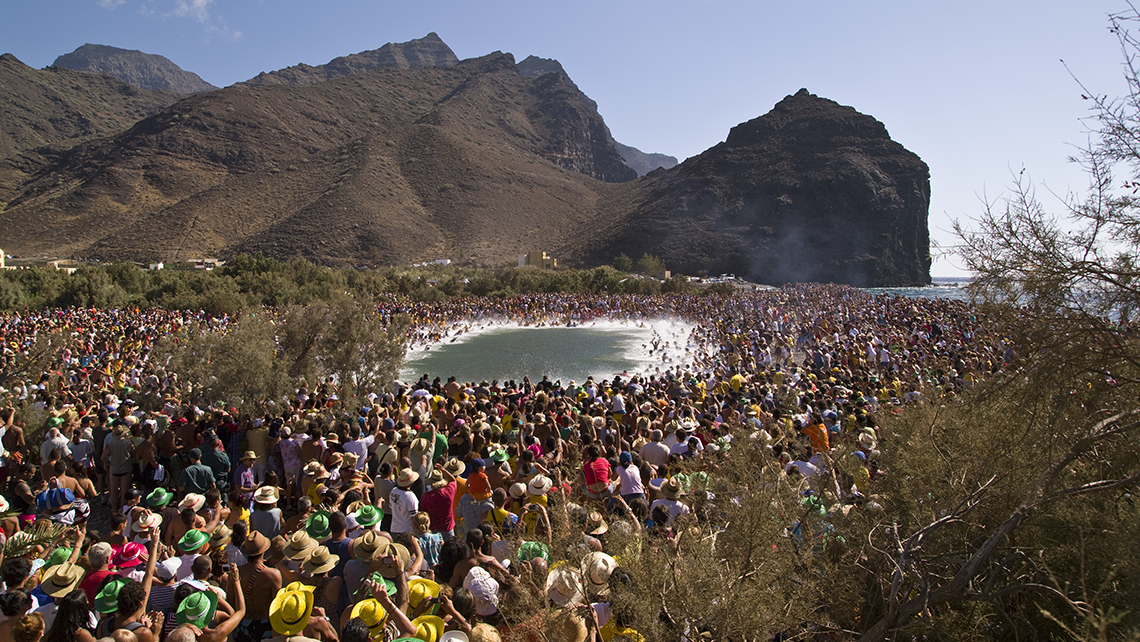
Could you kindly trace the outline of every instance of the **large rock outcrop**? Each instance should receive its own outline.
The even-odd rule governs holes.
[[[335,58],[325,65],[310,66],[303,63],[271,72],[264,72],[246,82],[253,85],[282,84],[295,86],[309,84],[360,73],[379,68],[416,69],[433,67],[438,68],[447,68],[458,64],[459,60],[451,49],[432,31],[424,37],[403,43],[388,43],[379,48]]]
[[[163,56],[109,46],[87,43],[68,54],[61,55],[54,61],[53,66],[75,70],[107,74],[135,87],[147,90],[189,94],[218,89],[195,74],[185,70]]]
[[[670,267],[683,272],[729,272],[771,285],[797,281],[831,281],[863,286],[904,286],[930,283],[929,232],[927,222],[930,192],[928,167],[919,157],[891,139],[884,125],[874,118],[803,90],[779,102],[769,113],[733,128],[726,141],[670,170],[659,170],[643,178],[631,192],[615,195],[609,204],[616,218],[610,238],[595,238],[593,255],[599,262],[622,252],[634,257],[645,251],[660,256]]]

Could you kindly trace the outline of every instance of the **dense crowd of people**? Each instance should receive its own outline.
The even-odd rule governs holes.
[[[477,323],[568,323],[602,319],[682,318],[693,325],[681,359],[665,360],[653,372],[568,382],[533,379],[465,382],[425,375],[416,382],[376,382],[354,408],[344,406],[335,380],[301,383],[292,399],[233,407],[227,401],[192,398],[190,383],[149,357],[155,340],[194,325],[223,333],[232,320],[181,310],[50,310],[0,316],[1,372],[17,371],[49,332],[71,337],[41,371],[9,380],[0,391],[4,558],[0,568],[0,639],[137,641],[250,640],[642,640],[627,609],[611,604],[610,592],[630,585],[637,561],[611,532],[669,547],[678,528],[710,526],[688,500],[717,477],[722,454],[744,442],[779,465],[791,486],[815,489],[809,500],[859,510],[873,494],[887,444],[877,430],[876,417],[932,395],[949,396],[978,382],[1016,358],[1006,341],[974,308],[960,301],[879,296],[836,285],[801,285],[724,297],[539,295],[502,299],[461,298],[430,305],[392,299],[379,304],[380,317],[411,316],[410,345],[434,341]]]

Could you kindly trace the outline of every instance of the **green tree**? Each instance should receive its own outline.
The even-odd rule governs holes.
[[[645,253],[637,260],[637,272],[643,275],[649,276],[653,276],[665,270],[665,263],[658,257],[651,254]]]
[[[633,262],[631,258],[624,253],[622,253],[615,257],[612,264],[613,268],[621,272],[630,272],[633,268]]]

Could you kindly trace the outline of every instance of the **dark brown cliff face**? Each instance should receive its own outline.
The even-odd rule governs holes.
[[[270,72],[264,72],[246,82],[252,85],[280,84],[298,86],[366,72],[376,68],[418,69],[432,67],[445,68],[457,65],[459,61],[455,54],[433,31],[423,38],[403,43],[388,43],[379,48],[336,58],[324,65],[312,66],[301,64]]]
[[[890,139],[885,127],[874,118],[803,91],[784,99],[768,114],[733,128],[726,141],[671,170],[656,171],[639,181],[635,193],[614,198],[614,206],[625,225],[594,254],[600,259],[623,251],[633,257],[645,251],[661,256],[671,268],[690,273],[705,268],[711,273],[731,272],[760,282],[776,284],[793,281],[836,281],[861,286],[899,286],[929,283],[929,170],[920,158]]]
[[[57,57],[52,65],[79,71],[107,74],[135,87],[148,90],[187,94],[213,90],[218,88],[193,73],[185,70],[163,56],[103,45],[85,44],[74,51]]]

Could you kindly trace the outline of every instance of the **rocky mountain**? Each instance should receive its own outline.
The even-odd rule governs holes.
[[[187,94],[213,90],[218,88],[205,81],[196,74],[182,69],[164,56],[109,46],[87,43],[68,54],[57,57],[52,66],[81,71],[107,74],[135,87],[148,90]]]
[[[782,100],[769,113],[733,128],[726,141],[673,168],[651,173],[603,205],[613,221],[593,246],[581,249],[596,262],[623,252],[634,257],[645,251],[660,256],[672,268],[689,273],[705,268],[711,273],[730,272],[767,283],[802,281],[836,281],[859,286],[929,284],[930,257],[927,218],[930,192],[928,167],[919,157],[891,139],[884,125],[873,118],[803,90]]]
[[[802,279],[835,280],[863,285],[907,285],[928,282],[928,171],[920,159],[891,140],[879,121],[803,91],[782,101],[769,114],[734,128],[725,142],[671,169],[657,169],[636,179],[598,112],[563,73],[529,73],[508,54],[497,53],[448,66],[384,67],[303,84],[246,83],[182,98],[135,89],[106,77],[59,69],[31,70],[8,55],[0,59],[0,90],[27,123],[3,132],[12,152],[0,160],[0,226],[5,250],[28,256],[75,256],[110,260],[169,261],[249,252],[335,264],[401,264],[444,257],[476,265],[503,265],[525,250],[547,250],[569,265],[608,263],[618,254],[657,253],[676,271],[731,271],[769,284]],[[72,111],[50,112],[63,97],[73,102]],[[42,108],[48,116],[38,125],[29,120]],[[38,140],[30,133],[46,127]]]
[[[670,169],[676,166],[679,162],[676,157],[658,153],[645,153],[636,148],[619,143],[615,141],[616,148],[627,165],[636,172],[639,177],[643,176],[656,169]]]
[[[0,208],[11,193],[49,162],[50,156],[80,142],[122,131],[144,118],[175,102],[178,95],[138,89],[109,76],[79,72],[57,67],[39,70],[29,67],[10,54],[0,55]]]
[[[294,86],[309,84],[360,73],[379,68],[418,69],[431,67],[448,68],[460,62],[455,54],[433,31],[423,38],[403,43],[388,43],[378,49],[361,52],[336,58],[324,65],[310,66],[303,63],[271,72],[263,72],[246,83],[254,85],[281,84]]]

